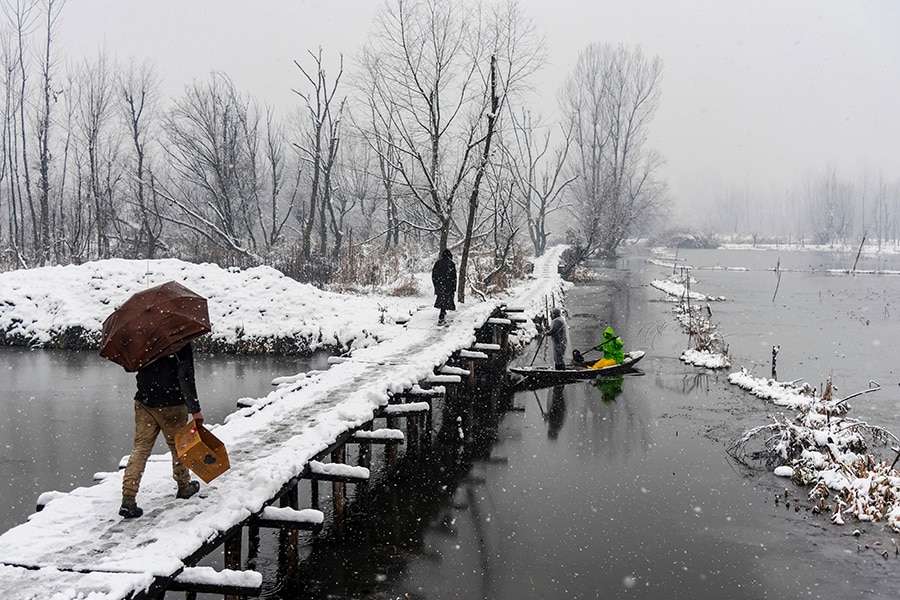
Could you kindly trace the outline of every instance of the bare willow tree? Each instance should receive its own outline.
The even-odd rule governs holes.
[[[639,48],[594,43],[582,51],[574,69],[561,90],[559,97],[562,114],[573,123],[573,150],[569,155],[570,174],[578,178],[569,189],[574,215],[571,232],[583,256],[595,253],[613,255],[620,244],[648,218],[657,213],[666,203],[666,186],[656,177],[663,160],[646,143],[649,126],[658,107],[661,90],[662,63],[659,58],[647,59]]]
[[[399,168],[399,152],[392,125],[395,120],[396,107],[379,103],[372,94],[365,94],[366,98],[357,111],[357,115],[364,114],[365,118],[357,116],[353,123],[358,137],[365,142],[371,153],[368,157],[367,164],[374,163],[370,170],[379,183],[384,213],[384,227],[385,249],[399,245],[403,221],[399,199],[396,189],[400,185]],[[361,81],[358,85],[367,85]],[[349,116],[354,117],[352,111]]]
[[[151,146],[153,134],[159,127],[157,108],[159,96],[159,79],[149,62],[138,65],[133,62],[119,76],[117,83],[117,104],[126,124],[129,152],[123,152],[123,161],[128,174],[130,216],[135,225],[130,237],[131,254],[136,257],[155,258],[158,250],[164,246],[162,239],[163,225],[160,203],[153,184],[154,172],[151,162],[153,154]]]
[[[258,253],[253,225],[260,190],[258,117],[250,100],[241,95],[228,77],[214,72],[206,82],[196,81],[187,87],[183,97],[177,99],[163,121],[168,140],[166,148],[175,175],[165,196],[178,210],[172,215],[165,215],[166,219],[184,227],[232,255],[256,263],[262,260]]]
[[[41,56],[41,82],[42,88],[40,108],[38,110],[37,142],[38,150],[40,225],[41,246],[42,250],[41,261],[44,263],[50,260],[52,250],[56,246],[51,239],[51,189],[50,172],[52,156],[51,135],[52,113],[58,94],[53,85],[56,63],[54,42],[60,16],[65,0],[46,0],[42,7],[43,11],[41,17],[44,35]]]
[[[476,220],[480,209],[479,195],[481,183],[490,163],[494,158],[492,143],[497,132],[502,106],[515,103],[521,93],[528,89],[528,82],[531,76],[544,62],[543,42],[536,36],[533,23],[524,17],[516,2],[509,1],[490,7],[484,20],[486,39],[485,49],[490,52],[489,71],[481,70],[481,81],[486,93],[485,109],[486,130],[482,138],[476,141],[482,146],[480,159],[474,167],[474,179],[469,197],[468,212],[460,261],[459,278],[457,294],[460,301],[465,301],[468,258],[473,239]],[[507,240],[494,240],[495,272],[504,271],[517,229],[513,227]],[[493,228],[495,235],[503,229]]]
[[[572,121],[565,121],[559,125],[555,143],[552,129],[543,125],[528,110],[522,110],[520,114],[511,114],[510,129],[503,151],[507,157],[506,166],[511,175],[512,197],[521,213],[521,219],[526,226],[535,256],[541,256],[546,249],[549,235],[548,220],[554,213],[563,207],[561,199],[565,190],[577,177],[565,174],[566,162],[571,145],[572,131]]]
[[[20,266],[25,266],[21,250],[24,243],[23,234],[22,213],[13,179],[10,175],[15,159],[16,120],[17,108],[14,95],[10,92],[16,88],[16,54],[14,40],[8,28],[0,26],[0,60],[2,60],[2,79],[0,83],[5,93],[2,108],[2,137],[0,141],[0,203],[0,242],[9,246],[13,251]]]
[[[85,61],[78,70],[76,100],[75,138],[78,144],[77,151],[81,158],[79,162],[87,201],[93,209],[93,224],[96,243],[96,253],[99,258],[110,258],[119,248],[113,246],[113,241],[119,239],[120,206],[116,193],[122,177],[117,161],[120,133],[113,120],[115,113],[115,75],[106,52],[100,52],[96,61],[92,63]]]
[[[320,48],[317,54],[309,53],[315,63],[315,72],[294,61],[308,85],[308,89],[293,90],[304,100],[305,108],[300,128],[306,132],[303,141],[297,145],[309,166],[310,192],[301,241],[305,258],[309,259],[312,254],[312,236],[314,225],[318,222],[319,244],[319,255],[325,255],[329,226],[335,238],[334,253],[339,253],[343,234],[335,216],[332,201],[334,171],[340,143],[341,123],[345,106],[345,99],[338,100],[337,95],[343,71],[343,58],[341,57],[338,73],[330,83],[323,61],[323,54]]]
[[[8,158],[10,167],[12,203],[15,208],[18,234],[16,244],[20,263],[27,267],[25,256],[33,249],[41,246],[40,223],[35,205],[28,159],[30,146],[26,124],[30,118],[28,110],[31,105],[28,94],[29,68],[28,59],[29,39],[39,18],[37,0],[6,0],[2,6],[14,39],[10,59],[7,84],[7,94],[13,97],[11,105],[14,111],[10,116],[9,147]],[[29,241],[28,232],[32,235]]]
[[[361,58],[364,71],[359,80],[360,89],[369,99],[375,127],[372,133],[381,137],[381,145],[389,145],[391,153],[382,155],[381,159],[391,161],[391,171],[419,205],[427,221],[409,224],[437,235],[440,250],[447,247],[455,207],[463,185],[473,166],[475,142],[479,137],[479,117],[484,113],[485,91],[478,76],[478,20],[468,18],[460,3],[435,0],[393,0],[385,3],[376,15],[376,32],[364,47]],[[386,132],[391,132],[391,139],[384,139]]]
[[[397,178],[390,185],[395,198],[408,194],[417,207],[404,211],[408,216],[419,215],[420,220],[406,224],[436,238],[439,252],[448,246],[452,231],[462,236],[458,297],[464,302],[467,255],[472,242],[479,211],[479,188],[493,155],[491,142],[498,131],[500,109],[514,89],[518,89],[542,61],[542,46],[514,1],[488,6],[431,0],[391,0],[376,14],[377,32],[365,46],[360,60],[364,69],[357,86],[368,100],[373,146],[379,153],[379,160],[391,164],[386,173]],[[461,199],[468,197],[468,205],[459,207]],[[456,220],[462,214],[462,226]]]
[[[266,113],[263,144],[264,148],[263,153],[268,181],[266,201],[257,205],[257,217],[263,239],[268,248],[273,248],[282,240],[287,222],[295,211],[299,193],[301,172],[298,161],[290,154],[283,124],[276,119],[270,108]]]
[[[352,227],[364,240],[375,236],[374,232],[382,213],[382,197],[375,192],[378,188],[378,180],[374,175],[376,168],[372,150],[364,139],[354,134],[342,136],[335,179],[334,194],[334,202],[341,229]],[[384,231],[379,228],[379,234]]]
[[[849,181],[839,176],[836,167],[828,166],[818,180],[808,180],[805,191],[808,220],[815,243],[822,245],[848,241],[852,232],[854,204],[854,198],[859,192]]]

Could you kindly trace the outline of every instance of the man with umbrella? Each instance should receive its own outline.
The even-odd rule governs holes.
[[[196,390],[192,347],[189,343],[173,354],[156,360],[137,372],[137,391],[134,404],[135,416],[135,430],[134,445],[124,472],[123,481],[122,504],[118,514],[126,518],[140,517],[144,512],[135,502],[145,467],[159,433],[161,432],[172,455],[173,476],[178,486],[176,498],[188,499],[200,489],[199,481],[191,480],[189,470],[178,460],[174,439],[175,433],[188,422],[189,412],[197,425],[203,424],[203,417]]]
[[[136,293],[104,321],[100,354],[124,366],[127,371],[136,371],[137,392],[134,398],[135,424],[134,445],[123,475],[122,502],[119,515],[127,519],[140,517],[144,512],[135,502],[145,467],[160,431],[172,455],[173,477],[177,483],[176,498],[188,499],[199,491],[200,483],[191,479],[189,471],[178,459],[174,438],[177,431],[187,424],[189,412],[198,426],[203,423],[203,417],[197,394],[191,341],[210,330],[206,299],[174,281]]]

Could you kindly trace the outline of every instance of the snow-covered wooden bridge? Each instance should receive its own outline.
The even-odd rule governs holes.
[[[345,484],[366,482],[372,444],[382,444],[391,449],[404,442],[412,453],[430,418],[431,399],[472,377],[481,364],[504,368],[511,343],[526,341],[536,333],[531,316],[542,313],[548,297],[560,289],[555,260],[540,262],[534,278],[508,304],[498,301],[479,302],[454,314],[449,326],[435,326],[432,311],[423,311],[397,327],[394,336],[335,361],[329,369],[276,379],[277,388],[265,398],[246,403],[213,430],[228,448],[231,468],[187,501],[175,499],[168,454],[156,456],[149,462],[139,498],[145,516],[127,521],[116,515],[121,495],[121,471],[96,474],[97,484],[40,498],[41,509],[26,522],[0,535],[0,597],[7,599],[70,598],[142,599],[160,597],[168,590],[245,595],[259,594],[263,581],[259,572],[241,570],[241,548],[245,527],[252,545],[260,527],[315,530],[323,526],[324,514],[316,507],[318,481],[331,481],[335,521],[343,509]],[[202,559],[222,547],[225,570],[196,566]],[[360,465],[344,465],[346,444],[360,444]],[[313,492],[308,503],[300,501],[298,483],[309,479]],[[397,453],[386,451],[387,461]]]

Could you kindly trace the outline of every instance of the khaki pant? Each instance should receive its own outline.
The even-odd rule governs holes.
[[[123,480],[123,497],[136,497],[145,467],[159,433],[161,430],[172,456],[173,477],[180,488],[186,486],[190,480],[189,470],[178,460],[174,440],[174,434],[188,422],[188,410],[186,405],[156,408],[150,408],[135,400],[134,404],[135,416],[135,427],[134,446],[125,469]]]

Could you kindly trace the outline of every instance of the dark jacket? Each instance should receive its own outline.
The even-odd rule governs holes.
[[[196,387],[192,347],[189,342],[187,345],[175,353],[158,359],[137,371],[137,391],[134,399],[146,406],[156,408],[186,404],[190,414],[201,412]]]
[[[449,249],[445,249],[440,259],[434,265],[432,271],[432,280],[436,297],[434,307],[449,310],[455,310],[454,296],[457,282],[456,266],[452,260],[452,254]]]

